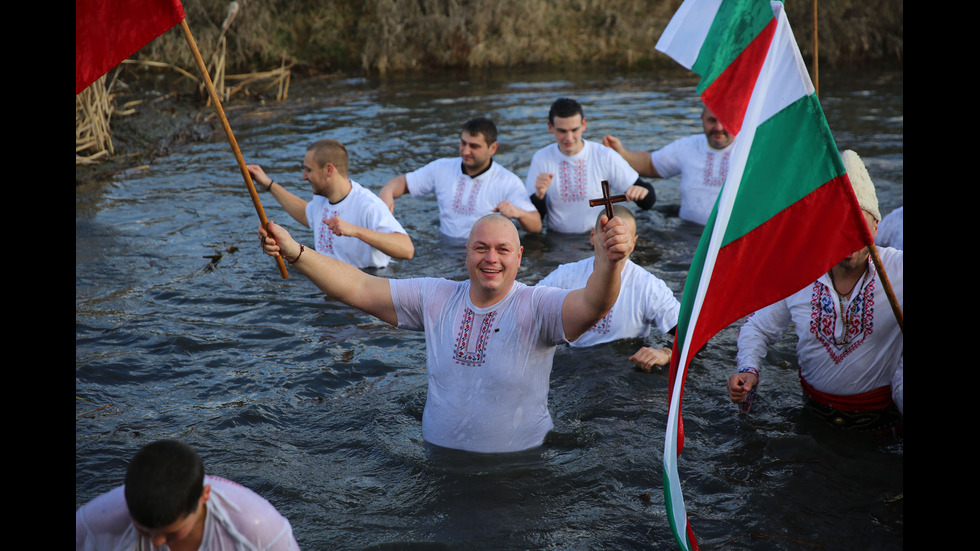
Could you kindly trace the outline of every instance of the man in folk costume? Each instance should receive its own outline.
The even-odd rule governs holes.
[[[749,405],[760,380],[760,372],[768,347],[775,342],[791,321],[795,323],[798,338],[797,353],[800,369],[800,377],[807,409],[836,426],[856,430],[883,431],[901,424],[903,409],[903,333],[889,304],[885,288],[866,247],[849,255],[816,281],[796,293],[749,316],[738,336],[737,372],[729,377],[727,389],[732,402]],[[881,218],[873,184],[861,159],[852,151],[844,151],[842,160],[873,237]],[[903,251],[886,247],[877,250],[900,307],[903,302]]]

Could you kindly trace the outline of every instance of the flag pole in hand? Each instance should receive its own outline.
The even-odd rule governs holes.
[[[246,184],[262,226],[269,230],[269,223],[242,155],[232,131],[202,57],[185,19],[182,19],[180,23],[183,33],[193,54],[206,85],[211,100],[218,114],[229,142],[236,157],[238,165]],[[281,275],[284,279],[289,277],[283,260],[280,255],[276,260]]]

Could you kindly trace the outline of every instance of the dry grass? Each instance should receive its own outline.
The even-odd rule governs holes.
[[[379,75],[426,69],[504,67],[593,63],[623,67],[677,67],[673,62],[655,50],[655,43],[682,0],[407,0],[188,0],[183,1],[187,21],[209,66],[220,99],[227,101],[238,94],[274,94],[279,101],[286,97],[292,71],[323,72],[358,69]],[[820,68],[903,63],[904,10],[902,0],[822,0],[818,11]],[[91,161],[113,152],[108,126],[113,110],[111,92],[85,91],[76,98],[77,159]],[[174,28],[133,55],[139,67],[170,70],[194,80],[206,96],[191,53],[180,30]],[[788,2],[786,8],[804,58],[810,63],[812,52],[812,2]],[[242,74],[226,74],[228,67]],[[279,67],[263,71],[255,67]],[[78,151],[92,152],[80,157]]]
[[[654,49],[657,39],[682,0],[243,0],[234,25],[223,34],[221,23],[228,12],[228,0],[184,0],[187,19],[203,52],[217,51],[221,37],[227,37],[227,66],[243,72],[279,64],[284,58],[300,70],[315,72],[360,69],[377,74],[424,69],[497,67],[594,62],[624,67],[673,64]],[[899,0],[819,0],[821,64],[828,67],[903,62],[903,3]],[[164,60],[189,67],[193,63],[179,33],[172,30],[138,53],[144,59]],[[787,10],[804,56],[809,59],[812,41],[812,1],[787,2]]]
[[[76,95],[76,164],[87,164],[95,162],[104,157],[113,153],[113,148],[109,123],[114,111],[114,104],[113,97],[106,85],[106,76],[103,76],[81,93]]]

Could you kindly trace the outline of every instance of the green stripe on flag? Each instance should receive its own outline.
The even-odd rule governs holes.
[[[829,181],[845,172],[829,128],[816,95],[812,94],[794,102],[758,126],[750,153],[747,158],[741,184],[723,240],[722,247],[748,233]]]
[[[702,45],[700,53],[691,70],[702,77],[697,89],[698,95],[702,94],[726,69],[759,34],[773,18],[773,11],[768,1],[752,0],[736,0],[723,2],[716,14],[711,27]]]

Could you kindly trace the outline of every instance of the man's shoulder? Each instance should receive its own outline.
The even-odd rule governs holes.
[[[696,149],[698,150],[707,148],[707,138],[703,133],[699,133],[679,138],[661,148],[659,151],[674,149]]]
[[[460,157],[449,157],[447,158],[440,158],[431,162],[426,166],[437,167],[443,169],[450,169],[457,170],[461,172],[462,160]]]
[[[221,524],[228,523],[239,533],[252,542],[268,539],[270,528],[277,533],[292,529],[287,527],[288,522],[268,500],[245,486],[220,477],[207,476],[205,482],[211,485],[211,498],[208,502],[209,508],[221,511],[215,517]]]
[[[489,177],[493,180],[506,181],[515,181],[523,190],[523,181],[513,172],[495,160],[494,159],[488,173]]]
[[[352,188],[351,194],[357,203],[367,203],[374,207],[381,206],[386,212],[390,212],[382,200],[372,191],[353,180],[350,180]]]
[[[595,259],[593,255],[580,260],[559,265],[555,271],[582,271],[590,273],[593,271]]]
[[[537,285],[548,286],[552,286],[562,288],[571,288],[576,285],[581,286],[585,284],[579,285],[577,281],[582,279],[587,280],[593,268],[594,257],[588,257],[581,260],[567,263],[559,265],[541,280]]]
[[[393,292],[393,296],[401,290],[406,291],[409,289],[414,289],[422,292],[425,296],[437,290],[451,293],[464,288],[468,288],[469,280],[458,281],[437,277],[416,277],[414,278],[393,278],[389,279],[389,286]]]
[[[123,542],[123,538],[135,538],[135,534],[124,496],[124,487],[120,486],[112,490],[98,496],[82,506],[76,512],[76,546],[85,549],[111,548],[114,544]]]
[[[904,263],[904,250],[891,247],[878,247],[877,250],[888,275],[890,276],[894,273],[897,278],[903,277]]]
[[[623,272],[623,276],[622,281],[624,286],[629,286],[637,288],[642,288],[648,291],[659,292],[672,292],[663,280],[648,270],[636,264],[631,260],[627,260],[627,265]]]
[[[437,172],[444,173],[448,171],[462,172],[461,166],[462,160],[458,157],[452,158],[442,158],[436,159],[411,172],[407,173],[406,176],[420,176]]]
[[[551,156],[559,153],[557,143],[552,142],[536,150],[532,157],[532,160],[536,158],[542,158],[546,156]]]

